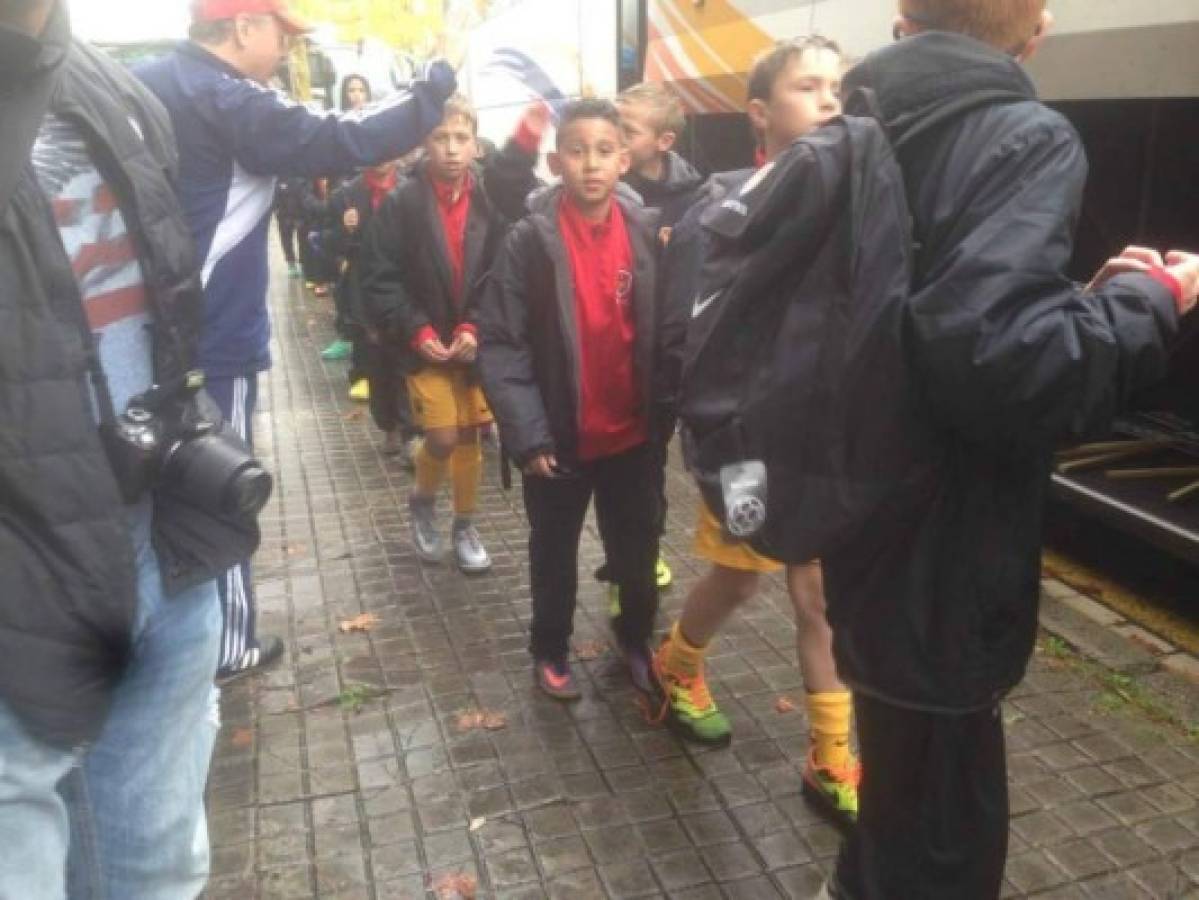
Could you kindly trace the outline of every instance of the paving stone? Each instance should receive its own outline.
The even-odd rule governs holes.
[[[571,837],[546,842],[536,846],[535,852],[542,868],[549,879],[574,870],[591,866],[592,862],[585,843],[581,837]]]
[[[523,814],[523,820],[530,836],[537,841],[574,835],[580,830],[568,804],[562,804],[539,809],[531,810]]]
[[[1092,842],[1082,839],[1067,842],[1050,848],[1046,851],[1048,856],[1073,879],[1081,880],[1111,871],[1112,864],[1105,854]]]
[[[539,873],[531,853],[527,850],[517,849],[488,857],[486,865],[491,883],[495,888],[504,888],[539,881]]]
[[[598,872],[594,869],[589,868],[573,871],[551,879],[548,885],[548,896],[553,900],[606,900],[606,896],[601,883]]]
[[[658,893],[658,885],[647,862],[639,860],[599,866],[600,876],[610,895],[616,898],[637,898],[651,896]]]
[[[724,895],[732,900],[774,900],[783,896],[767,877],[758,877],[723,885]]]
[[[598,830],[584,832],[583,836],[593,858],[601,865],[617,863],[633,856],[639,856],[645,853],[638,840],[627,826],[617,826]]]
[[[738,836],[737,826],[725,812],[716,811],[688,816],[682,819],[683,826],[694,845],[698,847],[704,847],[736,840]]]
[[[702,856],[713,876],[720,882],[732,881],[754,875],[762,871],[762,865],[753,849],[743,843],[729,843],[704,848]]]
[[[683,889],[708,882],[711,876],[696,852],[692,850],[686,850],[653,860],[651,864],[658,878],[668,893],[672,894]]]
[[[402,840],[372,849],[371,854],[372,867],[376,880],[382,883],[423,871],[424,866],[418,845],[414,840]]]
[[[1059,885],[1066,881],[1068,877],[1065,872],[1054,864],[1042,851],[1034,850],[1009,858],[1005,872],[1006,876],[1020,891],[1031,893],[1045,890]]]
[[[776,871],[773,876],[782,887],[785,894],[790,900],[811,900],[825,884],[827,877],[816,865],[805,865]]]
[[[1082,800],[1059,807],[1054,810],[1055,816],[1061,821],[1075,834],[1085,836],[1113,827],[1117,825],[1115,818],[1103,810],[1095,803],[1089,800]]]
[[[1046,846],[1060,841],[1070,835],[1070,829],[1051,813],[1047,812],[1039,812],[1013,819],[1010,827],[1032,846]]]

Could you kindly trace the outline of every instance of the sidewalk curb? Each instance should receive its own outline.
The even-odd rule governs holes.
[[[1199,657],[1130,622],[1117,612],[1060,581],[1046,577],[1042,583],[1040,622],[1042,628],[1065,641],[1088,658],[1123,674],[1142,674],[1164,670],[1199,687]]]

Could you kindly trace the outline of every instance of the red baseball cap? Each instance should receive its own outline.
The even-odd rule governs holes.
[[[242,14],[275,16],[289,34],[298,35],[311,31],[310,26],[290,10],[286,0],[192,0],[191,9],[193,22],[206,22],[230,19]]]

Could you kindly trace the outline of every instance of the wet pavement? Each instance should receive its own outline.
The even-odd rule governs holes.
[[[406,503],[410,475],[383,455],[365,408],[348,401],[345,364],[320,362],[318,351],[331,338],[329,305],[288,280],[276,259],[274,370],[263,378],[255,434],[260,454],[277,476],[277,493],[265,515],[255,575],[260,607],[259,630],[283,636],[288,650],[276,669],[225,689],[222,729],[208,787],[214,864],[209,898],[648,897],[808,898],[818,890],[838,850],[839,834],[806,806],[799,793],[807,727],[802,712],[777,701],[801,696],[789,604],[778,578],[721,635],[710,658],[711,688],[734,724],[735,741],[727,750],[699,750],[646,723],[606,641],[603,590],[582,577],[575,643],[584,700],[568,707],[541,696],[533,687],[525,641],[530,609],[520,490],[502,491],[494,452],[489,452],[478,526],[496,562],[492,574],[467,578],[451,566],[421,565],[408,545]],[[1133,703],[1119,710],[1120,685],[1056,652],[1038,654],[1029,677],[1007,705],[1013,814],[1006,896],[1161,898],[1199,897],[1199,742]],[[672,620],[701,567],[688,553],[696,498],[677,461],[670,473],[671,508],[664,550],[677,579],[664,597],[662,627]],[[589,524],[581,552],[581,573],[591,572],[600,557],[597,533]]]

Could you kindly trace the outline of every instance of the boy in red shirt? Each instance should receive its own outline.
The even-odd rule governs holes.
[[[477,165],[477,115],[464,96],[454,95],[445,102],[443,122],[425,138],[425,160],[383,201],[363,243],[363,301],[365,317],[381,338],[389,375],[404,375],[417,424],[424,430],[424,440],[415,455],[415,487],[408,501],[413,544],[421,560],[438,563],[445,553],[435,512],[438,493],[447,479],[451,482],[454,516],[451,531],[454,558],[461,572],[476,574],[490,570],[491,559],[474,524],[482,467],[479,429],[492,421],[475,366],[478,350],[477,315],[491,263],[507,226],[523,212],[523,201],[536,182],[533,170],[548,113],[541,104],[528,109],[511,141],[484,166]]]
[[[533,612],[531,648],[538,685],[558,699],[577,699],[580,695],[567,659],[577,592],[578,542],[591,496],[595,495],[602,540],[613,578],[621,589],[622,611],[612,624],[637,688],[652,690],[648,644],[658,603],[655,570],[658,548],[651,384],[655,356],[654,233],[634,194],[619,183],[629,164],[617,109],[607,101],[581,100],[563,110],[550,167],[563,183],[529,198],[531,214],[514,227],[496,264],[491,292],[481,311],[480,368],[486,393],[497,418],[505,447],[524,470],[524,498],[531,529],[529,543]]]

